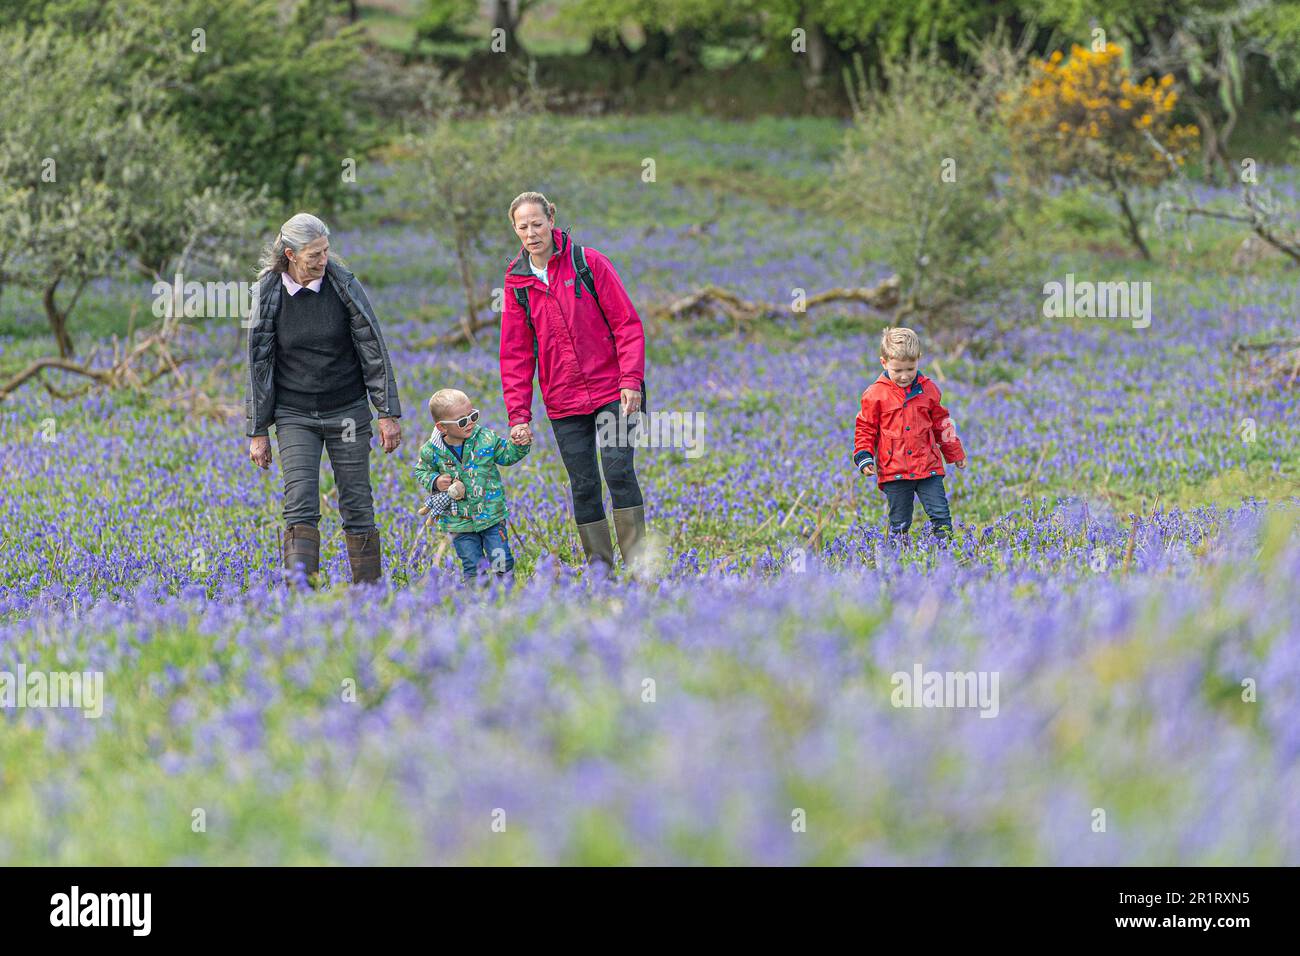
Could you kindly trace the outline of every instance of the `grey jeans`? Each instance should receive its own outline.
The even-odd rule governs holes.
[[[375,528],[369,461],[372,428],[370,407],[363,398],[354,404],[335,410],[309,412],[277,405],[274,418],[284,489],[283,514],[286,526],[302,524],[316,527],[320,519],[320,495],[319,484],[322,449],[327,450],[335,476],[344,531],[349,534],[362,534]]]

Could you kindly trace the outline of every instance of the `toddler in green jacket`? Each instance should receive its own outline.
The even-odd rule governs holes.
[[[421,448],[414,476],[429,493],[448,492],[453,500],[439,518],[440,527],[453,535],[453,545],[460,559],[466,581],[478,576],[480,562],[487,558],[494,573],[508,574],[515,566],[506,531],[508,511],[498,466],[515,464],[527,455],[529,440],[521,444],[500,437],[490,429],[478,426],[479,414],[466,394],[456,389],[440,389],[429,398],[428,407],[436,428]]]

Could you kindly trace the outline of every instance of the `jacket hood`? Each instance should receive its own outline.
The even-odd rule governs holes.
[[[916,376],[911,384],[904,391],[908,397],[919,394],[928,378],[918,371]],[[882,372],[875,382],[882,382],[897,388],[903,389],[892,381],[886,372]]]
[[[521,246],[519,254],[512,262],[507,272],[507,278],[514,276],[530,279],[536,277],[527,261],[528,257],[527,251]],[[555,251],[553,255],[564,254],[569,246],[569,230],[552,229],[552,233]]]
[[[340,280],[345,282],[354,278],[354,274],[342,265],[334,258],[327,259],[326,270],[327,273],[331,273]]]
[[[438,449],[449,452],[443,436],[439,429],[435,425],[428,440]],[[474,431],[463,441],[462,446],[478,438],[483,428],[481,423],[476,425]]]

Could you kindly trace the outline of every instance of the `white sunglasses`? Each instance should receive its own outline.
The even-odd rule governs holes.
[[[438,421],[437,424],[444,424],[455,425],[459,428],[464,428],[469,424],[477,423],[481,414],[475,408],[470,414],[455,420],[448,420]]]

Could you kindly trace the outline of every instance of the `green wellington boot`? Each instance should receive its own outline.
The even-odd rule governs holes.
[[[645,533],[644,505],[613,510],[613,519],[619,547],[625,566],[630,570],[636,568],[644,551]]]
[[[592,564],[595,560],[603,561],[611,571],[614,563],[613,546],[611,539],[608,519],[602,518],[597,521],[576,525],[587,563]]]

